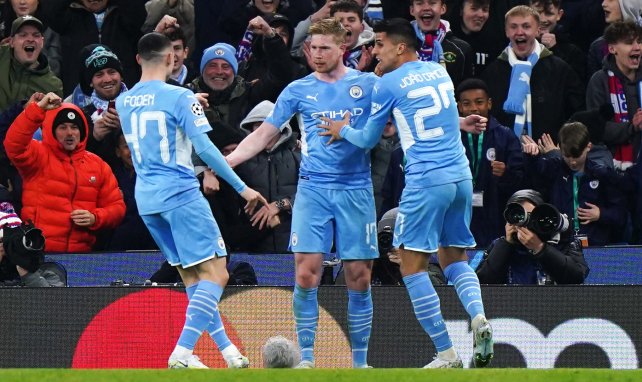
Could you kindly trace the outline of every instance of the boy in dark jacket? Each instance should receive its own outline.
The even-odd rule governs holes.
[[[528,172],[535,172],[549,184],[549,201],[561,211],[573,219],[572,228],[576,235],[586,236],[590,246],[602,246],[612,243],[615,236],[619,234],[626,219],[626,199],[614,181],[614,170],[586,159],[591,147],[588,129],[582,123],[572,122],[564,125],[559,133],[559,149],[554,148],[551,138],[546,136],[541,140],[544,142],[542,150],[529,136],[524,138],[524,152],[532,156],[527,161]]]
[[[473,177],[473,213],[470,227],[478,247],[487,247],[491,241],[500,235],[503,230],[503,220],[501,216],[505,202],[511,194],[519,188],[523,178],[523,157],[519,140],[512,131],[498,122],[489,112],[492,106],[492,100],[488,95],[486,83],[478,79],[466,79],[457,87],[456,94],[460,116],[464,118],[475,113],[489,119],[486,131],[478,135],[461,131],[461,138],[470,164]]]

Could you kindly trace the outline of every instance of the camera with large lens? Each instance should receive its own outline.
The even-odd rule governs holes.
[[[548,239],[559,233],[566,231],[570,227],[570,222],[567,216],[559,212],[556,207],[550,204],[543,203],[535,207],[530,213],[526,211],[520,203],[514,202],[508,204],[505,209],[503,214],[505,219],[508,223],[516,226],[525,227],[537,234],[541,239]]]
[[[398,211],[398,208],[393,208],[385,213],[382,217],[377,226],[377,230],[378,248],[380,257],[387,258],[387,255],[393,247],[393,239],[394,229]]]

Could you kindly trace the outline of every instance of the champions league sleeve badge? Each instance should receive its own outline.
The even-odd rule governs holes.
[[[191,112],[196,116],[202,116],[204,113],[202,106],[199,102],[193,102],[191,106]]]

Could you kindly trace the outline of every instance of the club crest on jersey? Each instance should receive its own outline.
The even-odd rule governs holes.
[[[486,157],[488,161],[495,161],[496,159],[496,152],[494,148],[489,148],[486,153]]]
[[[219,237],[217,243],[219,248],[223,250],[225,249],[225,245],[224,241],[222,237]]]
[[[191,106],[191,112],[196,116],[202,116],[204,113],[202,106],[199,102],[193,102]]]
[[[292,233],[291,240],[291,246],[295,247],[298,243],[298,237],[296,233]]]
[[[356,85],[354,85],[349,89],[349,93],[351,97],[357,99],[362,97],[363,95],[363,91],[361,87]]]

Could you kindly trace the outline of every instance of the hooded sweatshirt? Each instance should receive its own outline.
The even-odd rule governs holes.
[[[31,220],[37,227],[41,228],[46,239],[45,252],[90,252],[96,240],[96,231],[116,227],[124,217],[125,207],[116,179],[108,165],[96,155],[85,150],[88,132],[87,123],[81,110],[76,105],[63,103],[61,107],[46,112],[35,103],[30,103],[9,128],[4,144],[8,157],[16,167],[23,179],[23,202],[22,217],[24,221]],[[69,113],[71,108],[81,119],[81,140],[73,151],[66,151],[55,137],[53,123],[58,113]],[[87,210],[95,216],[96,222],[91,227],[81,227],[73,223],[69,214],[75,210]],[[33,133],[42,125],[43,142],[32,140]]]

